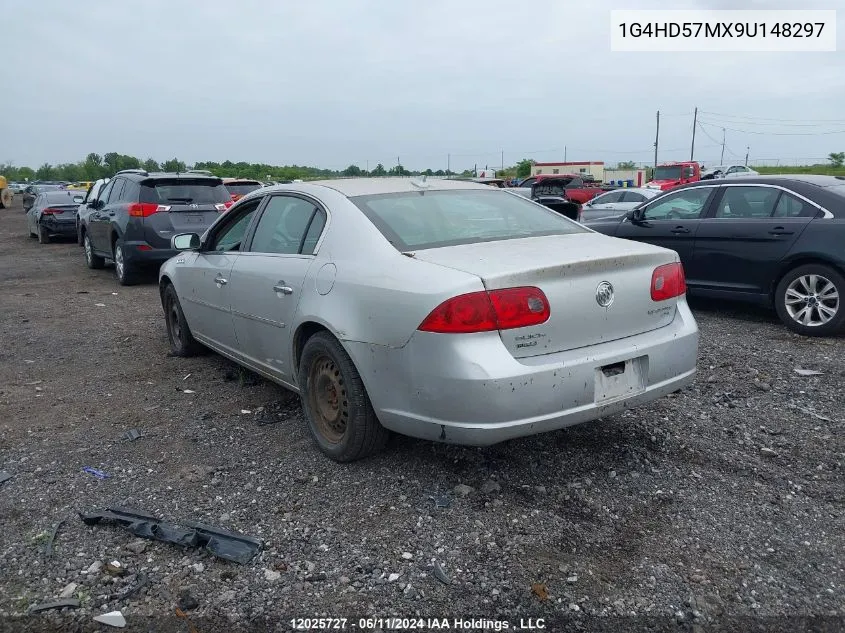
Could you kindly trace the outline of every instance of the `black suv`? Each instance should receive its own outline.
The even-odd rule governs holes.
[[[165,261],[180,252],[171,248],[171,236],[185,232],[201,234],[232,204],[231,197],[220,178],[194,173],[151,173],[141,170],[128,170],[117,173],[105,186],[81,218],[80,231],[89,268],[102,268],[108,259],[114,262],[115,275],[120,284],[129,285],[135,282],[144,268],[157,268]]]

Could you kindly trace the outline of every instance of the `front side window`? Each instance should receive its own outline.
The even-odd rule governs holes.
[[[107,201],[114,186],[115,180],[110,180],[104,187],[99,194],[98,199],[104,203]]]
[[[233,216],[227,219],[225,224],[218,230],[212,238],[208,250],[216,252],[221,251],[227,252],[240,250],[247,229],[255,213],[261,202],[261,199],[250,201],[235,211]]]
[[[456,190],[396,193],[354,197],[350,199],[379,230],[394,247],[401,251],[415,250],[455,245],[550,235],[561,235],[587,232],[582,226],[549,209],[531,202],[521,196],[491,189],[487,190]]]
[[[671,193],[655,201],[644,208],[642,220],[694,219],[701,217],[712,191],[711,187],[699,187]]]
[[[613,191],[598,196],[591,201],[591,204],[597,205],[600,204],[607,204],[619,202],[622,200],[623,192]]]
[[[325,222],[324,213],[312,203],[297,197],[279,195],[271,197],[259,220],[250,248],[251,252],[278,254],[312,254]],[[318,214],[323,218],[315,224],[314,220]],[[305,248],[305,241],[309,241],[310,253]]]

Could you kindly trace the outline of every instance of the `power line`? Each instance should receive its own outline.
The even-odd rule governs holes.
[[[721,147],[723,146],[729,153],[736,157],[741,157],[733,151],[730,147],[723,143],[719,143],[702,127],[698,127],[706,137]],[[699,126],[703,125],[699,120]],[[729,128],[721,128],[725,130]]]
[[[728,124],[737,124],[759,126],[795,127],[831,127],[832,123],[784,123],[764,122],[742,121],[732,121],[728,120]],[[841,125],[845,122],[840,122],[839,125]],[[719,122],[717,118],[715,122]]]
[[[845,134],[845,130],[841,130],[820,132],[795,132],[791,133],[785,132],[777,132],[757,131],[737,129],[719,125],[714,123],[707,123],[701,122],[702,125],[707,125],[713,127],[717,127],[741,133],[758,135],[781,136],[815,136],[835,134]]]
[[[700,110],[699,113],[712,115],[723,118],[772,121],[785,122],[805,122],[828,123],[845,123],[845,119],[809,119],[805,118],[799,119],[784,119],[761,117],[756,116],[734,115],[713,112]]]

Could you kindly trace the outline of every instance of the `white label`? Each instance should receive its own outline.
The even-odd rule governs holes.
[[[611,51],[633,52],[836,52],[836,10],[613,10],[611,14]]]

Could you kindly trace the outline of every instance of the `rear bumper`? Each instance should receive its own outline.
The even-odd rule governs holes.
[[[41,218],[40,223],[50,234],[66,236],[75,236],[77,232],[76,224],[75,220],[65,221],[60,222],[52,219],[46,219],[47,216]]]
[[[143,241],[131,241],[129,242],[124,242],[124,255],[125,261],[135,265],[148,265],[150,266],[159,265],[181,252],[175,249],[165,248],[156,248]]]
[[[345,343],[366,385],[375,410],[383,426],[402,434],[435,441],[478,446],[490,445],[510,439],[551,431],[596,419],[648,403],[691,384],[695,377],[699,335],[696,323],[685,301],[680,302],[672,324],[651,332],[575,350],[517,360],[510,355],[496,332],[457,336],[416,332],[405,348],[393,349],[360,343]],[[633,359],[642,370],[641,383],[618,397],[600,398],[599,367]]]

